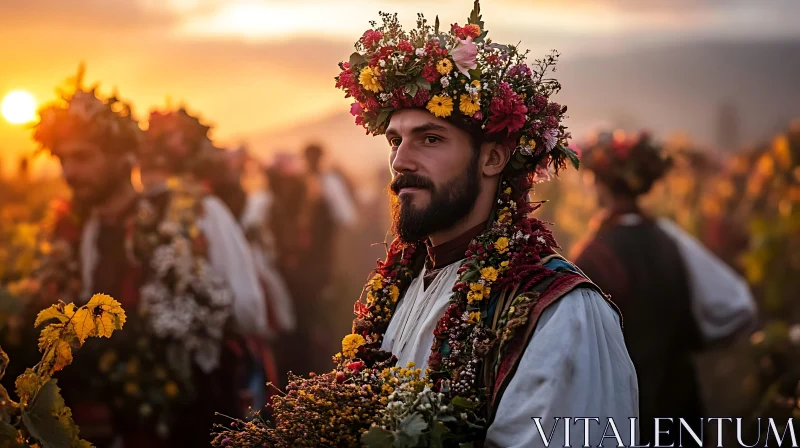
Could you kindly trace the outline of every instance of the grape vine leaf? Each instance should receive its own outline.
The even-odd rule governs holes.
[[[55,379],[51,379],[43,385],[30,405],[22,408],[22,420],[28,432],[41,443],[43,448],[70,448],[81,443],[78,437],[78,428],[72,419],[71,411],[65,404]]]

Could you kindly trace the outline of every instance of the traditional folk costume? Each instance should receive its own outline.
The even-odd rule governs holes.
[[[56,209],[51,249],[39,272],[43,299],[84,303],[94,291],[104,291],[119,300],[129,316],[124,332],[106,343],[86,347],[62,379],[66,398],[85,437],[102,445],[116,439],[126,447],[205,446],[215,411],[238,412],[235,371],[229,368],[236,363],[237,353],[229,344],[239,328],[258,332],[263,326],[258,314],[246,311],[263,301],[252,265],[238,265],[248,252],[241,236],[236,240],[236,224],[219,201],[203,196],[200,191],[184,188],[135,197],[117,217],[102,218],[78,202]],[[127,104],[115,98],[102,99],[78,86],[77,91],[44,109],[34,137],[43,147],[53,150],[62,140],[83,138],[116,155],[133,158],[141,147],[141,132]]]
[[[669,167],[669,161],[645,135],[638,139],[605,133],[586,145],[582,158],[584,165],[595,174],[595,179],[618,193],[627,192],[628,201],[622,201],[599,215],[594,233],[576,248],[576,263],[599,285],[612,295],[626,317],[626,342],[639,377],[640,395],[640,416],[643,421],[640,444],[654,443],[653,418],[661,417],[683,418],[692,425],[705,416],[693,355],[703,349],[739,334],[753,324],[756,316],[756,306],[746,282],[690,235],[669,220],[651,217],[637,206],[635,198],[647,192]],[[678,444],[678,439],[661,435],[661,445]]]
[[[576,153],[566,147],[569,136],[561,122],[566,109],[548,98],[561,87],[555,81],[542,78],[557,56],[550,56],[530,67],[525,64],[525,53],[516,48],[488,41],[477,2],[466,26],[452,25],[448,33],[433,29],[420,17],[417,29],[405,34],[395,16],[385,15],[383,27],[366,31],[337,79],[337,85],[355,100],[350,112],[373,135],[383,134],[394,110],[425,107],[430,113],[479,131],[485,139],[515,148],[499,186],[495,208],[489,221],[438,247],[422,241],[408,245],[395,240],[366,289],[366,303],[356,303],[357,318],[345,345],[353,358],[371,362],[393,355],[401,368],[411,361],[421,368],[452,404],[470,400],[478,411],[454,432],[471,441],[499,447],[544,446],[533,418],[540,418],[546,436],[557,422],[551,446],[583,446],[583,429],[575,426],[566,442],[561,417],[597,417],[604,425],[609,417],[625,424],[617,428],[623,441],[630,441],[628,419],[638,415],[637,377],[623,341],[622,318],[609,298],[581,271],[557,254],[555,238],[542,222],[528,215],[537,207],[527,200],[534,173],[561,168],[571,159],[577,165]],[[590,437],[593,447],[600,441],[605,427],[594,427]]]
[[[383,25],[365,32],[337,79],[337,86],[355,100],[350,110],[357,122],[374,135],[383,134],[394,110],[420,107],[514,150],[499,182],[496,204],[487,221],[451,241],[432,247],[424,241],[392,241],[387,255],[365,287],[365,298],[356,302],[352,333],[344,337],[334,372],[302,378],[292,377],[286,394],[273,400],[273,424],[250,423],[216,434],[214,446],[345,447],[493,446],[498,447],[584,446],[584,426],[562,420],[589,417],[604,423],[587,423],[590,446],[597,446],[605,434],[615,444],[636,441],[628,419],[638,416],[637,374],[625,348],[621,317],[613,303],[580,270],[557,254],[555,240],[544,223],[528,215],[539,206],[527,200],[535,172],[563,168],[569,159],[577,166],[576,154],[566,147],[568,136],[561,122],[566,109],[548,98],[560,88],[556,81],[543,79],[555,56],[536,62],[531,70],[518,48],[488,41],[477,2],[466,26],[453,25],[446,33],[419,17],[416,29],[406,33],[400,26],[395,15],[383,14]],[[611,417],[617,424],[612,430],[605,425]]]

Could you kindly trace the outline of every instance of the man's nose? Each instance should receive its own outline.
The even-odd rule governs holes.
[[[402,142],[394,153],[394,156],[391,162],[391,168],[394,173],[413,172],[417,170],[417,165],[414,159],[414,151],[410,144]]]

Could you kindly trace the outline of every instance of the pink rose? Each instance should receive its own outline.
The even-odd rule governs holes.
[[[455,63],[457,69],[463,74],[468,77],[470,76],[468,71],[477,68],[477,47],[470,36],[466,40],[459,40],[457,46],[451,51],[451,55]]]

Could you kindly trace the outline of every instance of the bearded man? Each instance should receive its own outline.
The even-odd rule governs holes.
[[[526,66],[524,51],[487,40],[477,0],[467,26],[453,25],[447,34],[419,19],[416,30],[403,32],[395,16],[385,14],[382,28],[368,30],[356,44],[356,51],[342,67],[336,84],[355,100],[350,112],[372,135],[385,135],[392,178],[393,229],[397,237],[366,288],[366,302],[357,302],[353,333],[343,343],[343,356],[369,364],[393,355],[401,368],[412,362],[434,381],[434,388],[453,400],[462,397],[477,402],[473,441],[483,441],[485,446],[512,447],[553,446],[583,446],[585,436],[593,446],[615,434],[626,444],[635,439],[629,419],[638,415],[637,377],[623,339],[621,316],[606,295],[573,265],[558,255],[554,238],[544,223],[528,215],[539,206],[528,201],[535,174],[563,168],[569,159],[577,166],[577,155],[566,147],[569,136],[561,122],[567,109],[549,100],[560,87],[556,81],[543,78],[557,54]],[[577,425],[575,419],[588,417],[593,420]],[[606,424],[611,417],[616,424],[612,431]]]
[[[223,343],[231,327],[240,327],[243,321],[235,316],[233,290],[224,273],[213,268],[209,256],[230,256],[230,250],[205,237],[221,222],[204,209],[203,196],[193,191],[161,191],[139,196],[131,184],[131,169],[141,148],[142,134],[128,104],[116,98],[102,98],[95,91],[82,88],[80,72],[74,87],[57,102],[44,106],[33,138],[60,161],[64,178],[74,194],[71,203],[56,210],[50,251],[38,273],[42,300],[84,303],[94,291],[103,291],[120,300],[129,317],[125,330],[107,344],[86,347],[72,369],[60,377],[67,401],[73,406],[74,417],[84,437],[101,446],[121,443],[123,447],[201,446],[209,442],[205,430],[211,428],[215,407],[223,412],[237,412],[233,370],[220,368],[231,365],[237,358]],[[260,295],[254,273],[251,297]]]

